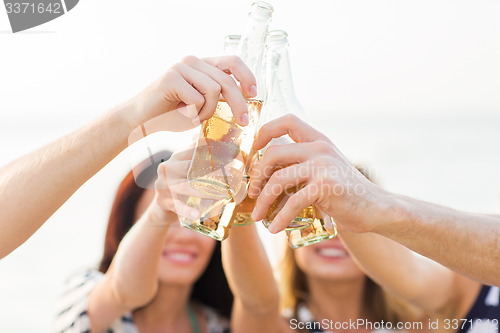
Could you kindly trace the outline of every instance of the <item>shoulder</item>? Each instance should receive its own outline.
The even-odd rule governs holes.
[[[84,270],[76,273],[66,280],[58,296],[56,307],[56,312],[54,325],[56,330],[60,332],[69,331],[74,332],[83,331],[90,326],[87,314],[87,306],[88,296],[97,283],[102,279],[103,274],[95,270]]]
[[[73,306],[81,300],[86,298],[98,282],[101,281],[104,276],[101,272],[94,270],[84,270],[86,271],[81,271],[73,275],[66,280],[58,296],[57,309],[61,312],[68,311]]]
[[[100,281],[104,278],[104,274],[96,270],[85,270],[77,273],[67,279],[58,298],[56,309],[56,314],[54,324],[55,331],[69,333],[81,333],[90,331],[90,322],[87,311],[88,307],[88,298],[90,293]],[[127,313],[113,323],[107,332],[134,333],[138,333],[131,313]]]

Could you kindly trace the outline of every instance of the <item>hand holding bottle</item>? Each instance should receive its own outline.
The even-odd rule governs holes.
[[[260,149],[266,146],[272,139],[287,134],[297,143],[282,145],[275,145],[268,148],[261,159],[252,167],[249,191],[249,197],[254,198],[258,197],[255,208],[252,214],[252,220],[259,220],[264,218],[270,207],[284,190],[300,185],[301,189],[292,195],[275,218],[269,229],[273,233],[281,231],[306,207],[313,205],[341,224],[353,231],[370,231],[370,227],[377,223],[370,216],[381,216],[374,213],[383,205],[384,191],[366,179],[347,159],[328,138],[295,116],[287,114],[264,125],[260,130],[254,144],[254,149]],[[287,166],[276,171],[279,166]]]
[[[168,71],[126,104],[131,107],[123,114],[131,128],[135,128],[154,118],[179,109],[181,112],[174,113],[167,123],[163,122],[164,130],[178,131],[192,128],[211,117],[215,110],[221,95],[229,104],[238,124],[245,126],[249,123],[247,106],[244,97],[254,97],[257,93],[255,76],[238,56],[225,56],[200,59],[193,56],[187,56],[180,62],[172,66]],[[231,75],[239,82],[240,88]]]

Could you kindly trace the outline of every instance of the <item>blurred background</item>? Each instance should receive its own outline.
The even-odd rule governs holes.
[[[389,190],[465,210],[490,213],[499,212],[500,158],[500,2],[492,0],[463,1],[459,0],[385,1],[297,1],[273,0],[275,11],[271,29],[285,29],[290,35],[292,68],[297,95],[307,113],[307,121],[330,137],[352,161],[368,167],[376,180]],[[12,34],[5,10],[0,8],[0,166],[5,164],[84,125],[114,105],[133,96],[185,55],[209,56],[222,54],[224,35],[242,33],[251,1],[127,0],[85,0],[69,13],[51,22],[22,33]],[[50,332],[56,298],[65,279],[78,269],[96,265],[101,255],[107,219],[116,188],[135,160],[125,151],[82,187],[30,240],[0,262],[0,332]],[[262,232],[274,264],[277,238]],[[176,135],[165,136],[165,146],[175,148]]]

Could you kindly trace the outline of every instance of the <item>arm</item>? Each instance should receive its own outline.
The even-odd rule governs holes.
[[[132,228],[123,239],[114,258],[112,263],[103,280],[90,293],[88,303],[88,313],[92,332],[101,332],[105,330],[118,318],[126,313],[149,303],[156,295],[158,288],[158,273],[160,258],[170,224],[177,221],[176,216],[162,217],[150,207]]]
[[[103,167],[126,146],[129,129],[124,116],[131,110],[131,105],[127,104],[118,107],[95,121],[91,124],[30,154],[19,159],[0,169],[0,236],[0,258],[4,257],[30,237],[81,185]]]
[[[275,333],[280,320],[279,305],[279,294],[272,270],[265,251],[259,238],[255,224],[243,226],[233,226],[230,237],[222,243],[222,254],[224,269],[235,298],[231,319],[231,325],[234,333],[247,332],[266,332]]]
[[[255,77],[238,57],[228,57],[208,58],[203,60],[190,56],[174,66],[156,81],[130,101],[111,110],[91,124],[7,165],[0,169],[0,258],[4,257],[29,238],[75,191],[126,147],[129,136],[144,123],[167,113],[172,115],[165,124],[162,117],[163,130],[187,129],[210,117],[213,113],[221,93],[231,106],[235,117],[241,125],[249,122],[244,116],[247,112],[247,107],[240,89],[228,74],[232,73],[239,78],[242,89],[246,96],[252,95]]]
[[[419,256],[400,244],[379,235],[371,233],[353,233],[347,230],[341,230],[339,234],[343,242],[362,270],[373,280],[389,292],[410,302],[427,313],[432,314],[446,311],[451,302],[456,301],[458,275],[452,271],[426,258]]]
[[[158,290],[158,273],[161,255],[165,245],[165,238],[173,223],[179,226],[177,215],[174,211],[187,215],[194,214],[199,215],[199,212],[179,201],[177,190],[187,193],[194,190],[188,188],[184,178],[178,176],[186,167],[185,152],[172,154],[169,160],[160,164],[158,168],[158,177],[155,183],[155,197],[142,216],[134,225],[120,243],[118,250],[103,280],[90,293],[88,303],[88,313],[90,320],[92,332],[100,332],[106,329],[118,318],[128,312],[146,305],[154,299]]]
[[[500,260],[500,217],[491,215],[484,215],[464,212],[399,195],[390,194],[395,206],[381,209],[380,216],[388,216],[388,219],[372,226],[373,232],[382,235],[400,243],[424,256],[434,260],[461,274],[486,284],[500,285],[500,271],[498,267]]]
[[[272,139],[288,133],[297,144],[270,147],[252,170],[249,196],[253,198],[258,197],[255,209],[252,216],[254,220],[262,219],[271,205],[283,189],[301,184],[303,188],[291,197],[269,227],[270,232],[277,232],[284,229],[293,218],[304,208],[310,205],[315,205],[327,214],[333,217],[337,223],[354,232],[371,232],[384,236],[404,245],[410,249],[434,260],[459,273],[487,284],[500,285],[500,276],[498,267],[500,263],[500,217],[467,213],[388,192],[367,180],[348,160],[329,139],[296,117],[288,115],[265,124],[260,130],[253,149],[262,149]],[[276,165],[288,166],[273,173]]]

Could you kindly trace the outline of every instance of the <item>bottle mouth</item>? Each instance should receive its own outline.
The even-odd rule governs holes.
[[[286,31],[282,30],[273,30],[268,32],[267,37],[267,43],[272,44],[288,44],[288,35]]]
[[[259,17],[260,15],[260,20],[269,20],[271,17],[274,10],[273,6],[268,3],[261,1],[256,1],[252,3],[250,15],[255,15],[253,16]]]
[[[226,35],[224,38],[225,41],[236,41],[234,42],[238,41],[239,42],[241,38],[241,35]]]
[[[274,9],[272,5],[266,2],[262,1],[256,1],[252,3],[252,8],[258,8],[259,10],[268,11],[271,13],[273,13]]]

